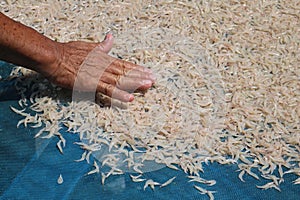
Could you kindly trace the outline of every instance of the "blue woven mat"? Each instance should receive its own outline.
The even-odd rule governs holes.
[[[128,199],[132,200],[137,199],[208,199],[207,195],[202,195],[193,188],[194,183],[188,181],[185,173],[181,171],[176,171],[165,168],[152,172],[146,173],[145,176],[159,182],[163,182],[174,176],[177,177],[172,184],[164,188],[157,187],[153,192],[149,187],[144,191],[143,187],[144,183],[136,183],[132,182],[128,174],[116,176],[112,176],[107,179],[105,185],[101,185],[101,178],[99,174],[85,175],[93,168],[92,165],[85,162],[73,162],[81,157],[82,150],[72,142],[79,141],[77,134],[62,133],[68,142],[62,156],[56,148],[57,138],[47,140],[43,139],[34,140],[34,135],[39,131],[36,129],[20,127],[16,129],[16,124],[22,117],[11,111],[9,106],[17,106],[17,101],[18,97],[15,93],[12,81],[6,82],[0,80],[0,189],[0,199],[87,199],[91,200],[96,199]],[[218,191],[214,194],[216,199],[300,199],[300,186],[290,183],[296,179],[296,175],[288,174],[284,176],[285,182],[280,185],[282,192],[279,192],[273,189],[267,190],[256,189],[256,185],[262,185],[267,182],[263,180],[259,181],[249,176],[244,176],[245,182],[241,182],[238,178],[237,165],[222,165],[215,163],[204,167],[205,172],[202,177],[209,179],[215,179],[217,184],[207,189]],[[7,64],[0,63],[0,76],[7,76],[12,67]],[[64,180],[62,184],[57,184],[57,179],[61,173]]]

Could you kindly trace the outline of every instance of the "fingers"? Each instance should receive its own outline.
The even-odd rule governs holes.
[[[113,44],[113,38],[112,34],[108,33],[105,37],[105,38],[99,45],[100,50],[104,52],[104,53],[108,53],[112,48]]]
[[[108,84],[102,81],[100,81],[98,85],[97,91],[102,93],[112,98],[117,99],[124,102],[130,102],[134,100],[134,96],[131,94],[123,90],[121,90],[111,84]]]
[[[100,92],[112,98],[120,100],[124,102],[129,102],[133,100],[134,96],[129,93],[139,90],[146,90],[150,88],[155,82],[155,78],[151,70],[135,64],[122,60],[118,59],[114,59],[111,63],[107,65],[110,67],[105,68],[104,71],[100,72],[101,76],[97,86],[97,92]],[[111,34],[107,34],[105,40],[98,45],[100,51],[105,53],[105,56],[111,57],[106,54],[111,50],[113,42],[113,38]],[[104,60],[112,60],[107,58]],[[95,74],[99,74],[98,70]],[[103,59],[99,62],[102,63]],[[96,61],[92,63],[97,63]]]
[[[125,77],[121,77],[119,80],[118,84],[116,86],[120,89],[125,90],[131,92],[133,92],[137,90],[145,90],[149,89],[152,85],[153,84],[151,80],[139,79],[134,79]]]
[[[150,88],[153,84],[152,80],[147,79],[131,78],[133,77],[120,76],[105,72],[101,78],[98,85],[97,90],[97,92],[100,92],[112,98],[114,98],[124,102],[129,102],[133,100],[134,96],[130,93],[135,91],[138,90],[146,90]]]
[[[155,80],[154,76],[150,70],[132,63],[116,59],[106,70],[100,77],[100,81],[97,88],[97,91],[102,93],[106,95],[120,100],[126,102],[133,101],[134,97],[131,93],[137,90],[146,90],[150,88],[154,84]]]
[[[152,74],[152,72],[151,70],[141,66],[135,64],[130,62],[118,59],[116,59],[113,63],[106,71],[116,74],[120,75],[124,75],[125,74],[129,71],[135,70],[138,71],[145,73],[149,73]]]
[[[126,74],[123,74],[124,76],[133,78],[146,79],[150,80],[154,83],[156,79],[153,73],[151,72],[142,72],[138,70],[132,69],[134,70],[128,70],[124,73]]]
[[[154,83],[156,79],[154,75],[152,73],[148,73],[142,72],[135,70],[130,71],[126,72],[126,74],[114,74],[110,72],[104,72],[101,78],[103,80],[108,83],[110,83],[116,85],[116,84],[121,77],[126,78],[125,80],[131,79],[142,80],[149,80],[153,83],[152,84]]]
[[[142,80],[150,80],[153,85],[156,79],[151,70],[135,64],[117,59],[112,63],[106,71],[107,73],[104,75],[110,77],[111,81],[105,81],[108,83],[116,84],[116,80],[120,80],[120,77],[124,77],[124,81],[123,82],[129,81],[132,79],[137,81]]]
[[[149,75],[141,74],[136,74],[136,77],[126,76],[128,75],[123,76],[112,74],[107,72],[106,71],[100,79],[104,82],[108,84],[111,84],[122,90],[128,91],[129,92],[133,92],[139,89],[140,90],[146,90],[150,88],[153,84],[153,79],[152,81],[149,77]]]

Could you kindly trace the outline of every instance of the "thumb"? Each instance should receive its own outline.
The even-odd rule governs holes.
[[[113,37],[111,33],[108,33],[105,37],[105,39],[99,44],[100,50],[106,53],[107,53],[112,49],[113,43]]]

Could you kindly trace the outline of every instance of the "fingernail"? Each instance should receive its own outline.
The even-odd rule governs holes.
[[[145,68],[144,67],[144,71],[148,73],[153,73],[151,69]]]
[[[134,96],[132,94],[128,94],[130,95],[127,95],[128,101],[130,102],[134,100]]]
[[[152,80],[155,81],[156,80],[156,76],[152,74],[148,77]]]
[[[143,80],[142,83],[144,85],[152,85],[152,81],[150,80]]]
[[[111,33],[107,33],[105,37],[105,40],[110,40],[112,38],[112,34]]]

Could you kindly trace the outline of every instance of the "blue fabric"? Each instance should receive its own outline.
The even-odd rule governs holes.
[[[22,117],[11,111],[9,106],[17,106],[17,96],[12,92],[14,91],[12,82],[6,82],[0,81],[0,182],[0,199],[70,199],[102,199],[106,200],[111,199],[172,199],[176,200],[183,199],[208,199],[208,197],[200,194],[193,187],[194,183],[188,181],[185,173],[181,171],[176,171],[165,168],[152,172],[146,173],[145,176],[159,182],[163,182],[174,176],[178,177],[168,187],[162,188],[157,187],[154,192],[149,188],[143,190],[144,183],[133,183],[128,174],[116,176],[112,176],[107,179],[105,185],[101,185],[101,179],[100,174],[86,175],[93,167],[85,162],[74,162],[74,160],[79,159],[83,151],[79,147],[73,143],[80,140],[76,134],[62,133],[68,142],[62,156],[56,148],[57,138],[46,140],[41,139],[35,140],[34,135],[39,131],[36,129],[20,127],[16,129],[16,124]],[[216,199],[284,199],[300,199],[300,186],[294,185],[291,182],[296,179],[295,175],[289,174],[285,175],[285,182],[280,185],[282,192],[279,192],[273,189],[267,190],[256,189],[256,185],[262,185],[267,182],[263,180],[260,182],[249,176],[244,175],[245,183],[241,182],[238,178],[237,165],[221,165],[213,163],[204,167],[205,172],[202,177],[209,179],[215,179],[218,183],[208,189],[218,191],[214,194]],[[11,67],[0,63],[0,75],[6,76]],[[58,174],[62,174],[64,181],[61,185],[57,184]]]

